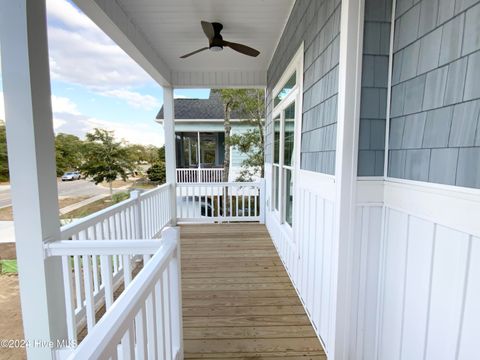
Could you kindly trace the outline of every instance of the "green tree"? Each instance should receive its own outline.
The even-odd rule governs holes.
[[[156,149],[156,160],[157,162],[161,162],[165,163],[166,162],[165,157],[165,146],[163,146],[161,147]]]
[[[5,124],[3,120],[0,120],[0,181],[8,181],[9,179],[8,156],[6,138],[6,131]]]
[[[240,102],[243,95],[242,94],[247,90],[243,89],[221,89],[217,90],[211,90],[220,94],[223,102],[224,108],[224,130],[225,136],[224,165],[224,170],[223,181],[228,183],[228,178],[230,166],[230,150],[231,122],[231,115],[232,111],[237,110],[240,106]]]
[[[112,186],[113,181],[120,177],[125,181],[129,172],[132,172],[134,168],[133,162],[128,153],[128,151],[122,142],[115,141],[114,132],[96,128],[91,132],[86,134],[86,140],[84,143],[84,151],[85,161],[81,168],[82,172],[87,176],[91,176],[96,184],[104,181],[109,182],[110,194],[113,195]]]
[[[252,181],[255,176],[263,177],[264,173],[264,149],[262,145],[263,141],[262,133],[256,128],[252,128],[241,134],[232,135],[229,144],[236,148],[242,153],[248,155],[242,162],[242,168],[236,181]]]
[[[166,182],[166,170],[165,163],[163,162],[158,162],[154,164],[147,170],[147,175],[150,181],[155,182],[162,184]]]
[[[61,176],[65,172],[73,170],[77,170],[81,167],[83,160],[83,143],[77,136],[69,134],[59,133],[55,138],[56,160],[56,168],[57,176]]]
[[[239,180],[247,181],[251,180],[253,176],[258,175],[262,178],[264,177],[264,131],[265,121],[264,117],[265,103],[265,95],[264,90],[258,89],[247,89],[239,94],[239,112],[245,117],[242,120],[253,126],[253,129],[249,130],[245,133],[240,135],[234,135],[230,140],[230,145],[235,147],[241,152],[248,156],[242,163],[242,171],[241,169]]]
[[[223,89],[218,91],[222,97],[224,103],[225,145],[225,161],[228,166],[224,166],[226,176],[228,177],[230,150],[230,146],[236,147],[241,152],[248,156],[242,163],[242,169],[238,180],[243,181],[247,181],[251,180],[253,176],[258,175],[264,178],[264,128],[265,124],[264,120],[265,96],[264,90],[254,89]],[[231,127],[230,121],[231,113],[234,109],[242,116],[241,120],[253,126],[253,128],[242,134],[230,135]]]

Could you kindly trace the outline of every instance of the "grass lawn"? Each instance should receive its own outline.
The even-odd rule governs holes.
[[[128,179],[126,180],[128,181],[118,180],[113,181],[112,186],[112,188],[117,189],[115,188],[127,187],[131,186],[134,182],[134,180]],[[107,188],[109,187],[109,183],[107,182],[102,182],[100,185],[103,187]]]
[[[149,190],[156,188],[158,185],[155,183],[140,182],[138,183],[134,183],[132,186],[132,188],[138,189]]]
[[[113,195],[113,200],[109,197],[107,197],[86,205],[80,208],[63,215],[61,215],[61,219],[72,219],[81,218],[89,215],[93,213],[104,209],[126,199],[130,196],[128,192],[120,192],[122,193],[117,193]]]
[[[88,196],[81,196],[79,197],[63,197],[59,199],[58,204],[59,202],[59,207],[60,209],[67,206],[77,203],[88,198]],[[13,221],[13,214],[12,207],[10,206],[0,209],[0,221]]]
[[[17,261],[15,260],[0,260],[0,274],[17,274]]]

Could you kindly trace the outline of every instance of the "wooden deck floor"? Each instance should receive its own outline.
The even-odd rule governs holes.
[[[327,359],[274,247],[265,226],[257,224],[238,224],[236,225],[187,225],[181,227],[182,279],[185,359],[262,359],[266,360],[281,359]]]

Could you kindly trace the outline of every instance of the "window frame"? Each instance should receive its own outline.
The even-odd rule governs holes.
[[[291,90],[278,104],[274,106],[272,113],[272,127],[273,125],[272,138],[273,149],[271,158],[272,164],[272,176],[271,211],[292,240],[293,238],[293,229],[295,225],[295,199],[297,198],[296,181],[298,171],[300,167],[300,157],[301,129],[303,106],[302,102],[303,98],[303,73],[304,49],[303,42],[274,88],[272,95],[274,100],[282,90],[294,73],[296,74],[296,80],[295,85]],[[293,154],[293,165],[285,165],[285,111],[292,103],[295,107],[294,138]],[[292,211],[292,226],[286,220],[286,170],[291,171],[293,186],[292,192],[293,196]],[[274,162],[275,156],[275,148],[274,144],[275,138],[275,120],[280,117],[280,130],[279,161],[278,165]],[[277,193],[279,205],[279,209],[275,209],[275,192]],[[274,181],[275,168],[278,168],[278,178]]]

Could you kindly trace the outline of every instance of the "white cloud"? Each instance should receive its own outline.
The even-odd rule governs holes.
[[[85,134],[95,128],[101,128],[114,131],[115,135],[118,139],[124,139],[130,143],[160,146],[164,143],[162,130],[160,126],[154,123],[136,123],[128,124],[109,121],[87,116],[81,113],[75,103],[69,99],[64,97],[52,96],[52,105],[54,129],[57,134],[61,132],[79,136],[80,138],[84,138]]]
[[[143,123],[129,124],[118,123],[81,115],[77,115],[66,113],[54,113],[54,125],[56,133],[66,133],[76,135],[81,138],[84,138],[85,134],[95,128],[99,128],[114,131],[116,139],[123,139],[133,144],[151,145],[160,146],[164,143],[162,130],[160,126],[156,124],[147,124]]]
[[[76,115],[79,115],[80,113],[78,109],[76,104],[72,101],[69,98],[52,95],[51,102],[52,100],[52,111],[55,113],[68,113]]]
[[[91,21],[86,15],[82,13],[66,0],[47,0],[47,12],[49,20],[48,32],[49,38],[50,64],[52,78],[66,82],[82,85],[90,89],[101,90],[101,91],[139,86],[153,82],[149,75]]]
[[[115,89],[111,90],[103,91],[102,95],[117,98],[123,100],[128,104],[136,108],[140,108],[146,110],[158,110],[161,104],[154,96],[141,94],[140,93],[124,89]]]

